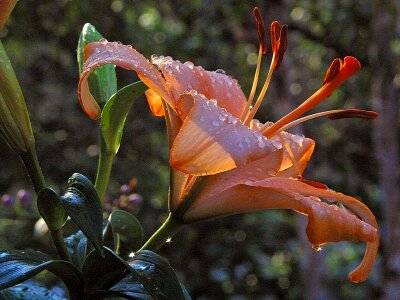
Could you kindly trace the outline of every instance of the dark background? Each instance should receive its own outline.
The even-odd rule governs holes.
[[[76,60],[76,45],[83,25],[89,21],[109,40],[130,44],[148,58],[152,54],[169,55],[182,61],[190,60],[208,70],[223,69],[238,80],[246,94],[250,91],[257,55],[258,39],[251,11],[254,5],[259,5],[268,24],[274,20],[289,24],[288,50],[281,67],[274,76],[265,101],[257,116],[262,121],[275,121],[312,94],[320,86],[326,70],[334,58],[353,55],[361,61],[363,68],[327,100],[312,111],[342,108],[374,109],[381,114],[376,121],[316,119],[294,129],[318,141],[315,153],[305,174],[306,178],[323,182],[334,189],[361,199],[375,214],[381,226],[382,244],[376,266],[366,282],[357,285],[347,281],[347,275],[361,260],[364,249],[363,244],[341,243],[326,246],[319,254],[313,251],[305,236],[306,220],[288,211],[268,211],[236,216],[192,225],[181,231],[161,252],[172,264],[194,299],[396,299],[400,293],[399,152],[399,105],[400,9],[398,1],[303,0],[299,1],[131,1],[125,0],[103,1],[63,0],[42,1],[20,0],[2,33],[2,40],[13,64],[26,99],[37,141],[38,154],[48,184],[62,191],[72,173],[79,172],[94,180],[97,163],[97,124],[84,115],[78,104],[76,90],[79,75]],[[148,237],[161,223],[167,214],[168,166],[168,148],[163,118],[152,117],[144,98],[136,102],[128,118],[122,144],[112,172],[107,209],[116,206],[133,211],[142,223]],[[47,236],[34,236],[32,227],[38,216],[30,202],[22,203],[18,191],[25,189],[32,193],[28,178],[18,157],[0,139],[0,193],[16,201],[15,205],[0,204],[0,246],[6,249],[20,249],[25,248],[46,249],[49,245]],[[118,70],[119,88],[136,80],[135,74]],[[137,185],[124,196],[119,188],[133,179]],[[263,78],[268,70],[270,51],[264,59]]]

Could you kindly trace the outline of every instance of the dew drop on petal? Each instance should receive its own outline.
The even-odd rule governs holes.
[[[261,140],[261,141],[258,142],[258,147],[261,148],[265,148],[266,144],[265,142]]]
[[[277,141],[273,141],[272,143],[275,148],[277,149],[281,149],[282,148],[282,144],[281,143]]]
[[[297,143],[297,144],[301,145],[304,139],[302,136],[298,135],[293,135],[292,138],[293,142]]]
[[[215,119],[212,123],[213,126],[218,126],[221,124],[216,120]]]
[[[225,121],[226,117],[226,116],[222,114],[220,115],[219,116],[219,120],[221,121]]]

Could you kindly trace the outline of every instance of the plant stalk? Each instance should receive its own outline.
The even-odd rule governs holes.
[[[185,224],[184,224],[170,213],[167,219],[162,225],[149,239],[142,247],[139,251],[142,250],[150,250],[154,252],[156,251],[177,233]]]
[[[33,145],[29,147],[28,151],[25,153],[20,153],[20,156],[27,170],[29,176],[31,180],[33,186],[36,193],[37,194],[44,188],[46,187],[45,180],[39,163],[34,143]]]
[[[65,244],[61,229],[57,230],[50,231],[50,232],[56,248],[59,255],[60,259],[68,261],[71,261],[71,259]]]
[[[41,168],[39,162],[34,144],[31,145],[26,153],[20,153],[20,156],[27,170],[29,176],[33,185],[36,194],[39,194],[40,191],[46,187],[44,176]],[[54,244],[56,248],[61,259],[66,259],[64,260],[70,261],[69,254],[68,254],[61,230],[55,231],[50,231]]]
[[[107,150],[107,148],[103,138],[100,133],[100,144],[98,166],[95,184],[95,188],[102,203],[104,202],[104,198],[109,182],[112,166],[113,160],[115,156],[115,153]]]

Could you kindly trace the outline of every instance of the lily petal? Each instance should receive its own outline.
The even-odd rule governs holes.
[[[150,89],[148,89],[145,93],[146,98],[148,102],[150,109],[155,116],[160,116],[158,117],[164,116],[164,113],[162,101],[161,97],[152,90]]]
[[[309,138],[299,135],[291,134],[287,132],[282,132],[271,140],[278,142],[284,142],[284,153],[281,167],[277,175],[283,177],[291,177],[295,178],[303,173],[311,157],[315,147],[315,141]]]
[[[365,280],[372,269],[376,258],[379,246],[379,236],[378,225],[374,216],[366,205],[354,198],[331,190],[319,188],[313,186],[293,179],[277,177],[256,183],[263,186],[267,186],[271,188],[279,188],[288,192],[292,192],[297,194],[324,198],[329,201],[335,201],[341,203],[363,221],[367,223],[377,230],[373,241],[368,241],[364,257],[361,263],[354,271],[349,274],[348,278],[354,282],[360,282]]]
[[[229,188],[220,193],[213,195],[209,198],[194,202],[190,208],[185,213],[183,218],[186,223],[216,217],[265,209],[291,209],[308,216],[309,220],[307,228],[307,235],[310,242],[315,246],[319,246],[329,242],[346,241],[362,241],[367,243],[366,251],[362,262],[354,271],[349,274],[349,279],[355,282],[360,282],[365,280],[372,269],[377,253],[379,245],[379,235],[377,223],[373,215],[365,205],[354,198],[330,190],[320,189],[293,179],[274,177],[261,181],[239,184]],[[318,196],[332,200],[339,201],[357,215],[359,218],[345,209],[321,201]]]
[[[128,70],[133,70],[137,72],[138,76],[145,84],[162,98],[175,110],[175,103],[168,92],[165,81],[158,70],[141,54],[131,47],[115,42],[108,42],[104,40],[97,42],[93,42],[87,45],[84,50],[84,60],[85,58],[84,70],[81,75],[78,87],[78,93],[79,101],[83,109],[93,120],[100,116],[100,110],[95,100],[91,94],[87,83],[87,79],[91,72],[96,68],[106,64],[113,64]]]
[[[246,105],[246,98],[236,80],[229,76],[219,72],[205,71],[201,66],[196,66],[191,62],[182,63],[174,60],[170,57],[156,56],[153,55],[151,61],[154,64],[160,69],[163,75],[166,80],[171,93],[177,100],[184,92],[188,92],[194,90],[201,94],[205,95],[209,99],[215,99],[220,107],[225,108],[228,112],[234,116],[239,118]]]
[[[261,133],[252,130],[242,124],[239,119],[231,115],[224,109],[217,106],[215,101],[209,100],[202,95],[192,92],[187,94],[182,101],[192,101],[193,105],[172,145],[170,157],[170,162],[171,166],[180,171],[189,174],[199,176],[210,175],[226,171],[260,158],[264,157],[279,149],[273,145],[271,141],[263,137]],[[178,110],[186,104],[178,102]]]

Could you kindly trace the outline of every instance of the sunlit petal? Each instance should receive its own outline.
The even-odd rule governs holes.
[[[311,157],[315,147],[315,141],[312,140],[301,135],[292,134],[285,132],[281,132],[279,136],[275,136],[272,140],[276,142],[284,143],[284,151],[282,163],[280,170],[277,175],[283,177],[294,177],[294,178],[303,173]]]
[[[180,131],[177,136],[171,149],[170,162],[173,167],[185,173],[196,175],[210,175],[226,171],[268,155],[277,149],[273,144],[258,132],[252,130],[245,126],[235,117],[227,113],[225,109],[218,107],[214,101],[210,101],[201,94],[191,93],[192,100],[194,104],[184,122]]]
[[[307,228],[307,235],[310,242],[316,247],[331,242],[345,241],[366,242],[367,244],[365,255],[361,263],[354,271],[349,274],[349,279],[355,282],[364,281],[373,267],[379,245],[379,235],[377,224],[374,217],[367,207],[356,199],[330,190],[320,189],[293,179],[272,177],[261,181],[236,185],[214,195],[209,194],[210,198],[199,201],[195,201],[183,217],[185,222],[191,222],[216,217],[265,209],[292,209],[308,216],[309,220]],[[349,211],[334,204],[330,205],[320,200],[317,196],[337,200],[351,210]]]
[[[328,189],[322,189],[296,180],[285,178],[275,177],[257,183],[263,186],[267,186],[275,189],[279,188],[288,193],[292,192],[296,194],[323,198],[329,201],[334,201],[339,202],[352,212],[359,218],[366,223],[370,225],[377,230],[373,241],[368,241],[364,257],[361,263],[354,271],[349,274],[349,279],[355,282],[360,282],[365,280],[372,269],[376,258],[379,246],[379,236],[378,225],[374,216],[366,205],[354,198]],[[372,234],[371,230],[363,229],[358,233],[363,232],[368,234]],[[336,230],[333,226],[331,229]],[[350,226],[348,230],[352,230]],[[321,226],[325,226],[322,223]]]
[[[164,116],[164,113],[162,100],[160,96],[150,89],[148,89],[145,93],[146,98],[148,102],[150,109],[155,116]]]
[[[87,78],[94,69],[105,64],[113,64],[126,69],[136,71],[139,77],[145,84],[162,98],[174,109],[175,107],[175,103],[167,90],[165,81],[158,70],[141,54],[131,47],[115,42],[99,41],[101,42],[94,42],[87,45],[84,50],[84,60],[85,58],[84,70],[81,75],[78,90],[79,101],[83,109],[91,118],[95,119],[99,117],[100,111],[94,98],[90,93],[87,82]]]
[[[218,72],[205,71],[202,67],[196,66],[191,62],[182,63],[174,60],[170,57],[157,56],[153,56],[151,62],[157,66],[162,71],[163,75],[166,80],[171,93],[177,100],[184,92],[188,92],[194,90],[201,94],[205,95],[209,99],[215,99],[220,107],[224,108],[231,114],[237,117],[239,117],[246,104],[246,98],[236,80],[225,74]]]

